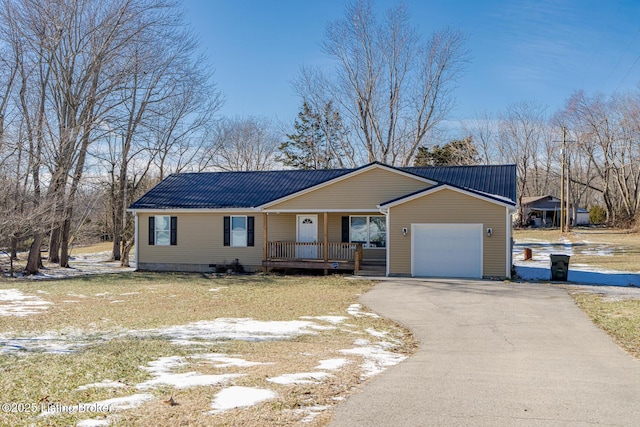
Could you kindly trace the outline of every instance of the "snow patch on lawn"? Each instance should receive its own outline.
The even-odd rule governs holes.
[[[283,385],[300,384],[315,384],[332,375],[325,372],[307,372],[303,373],[285,374],[267,379],[267,381],[274,383]]]
[[[563,237],[561,244],[531,239],[522,239],[515,244],[513,253],[516,272],[519,278],[525,281],[551,281],[551,266],[550,255],[555,254],[573,255],[575,251],[572,242]],[[618,286],[640,286],[640,273],[636,272],[617,271],[593,267],[587,265],[571,263],[570,259],[568,274],[568,282],[597,285]],[[614,256],[614,252],[617,248],[600,244],[592,247],[581,248],[581,254],[592,256]],[[532,247],[533,259],[524,261],[524,247]],[[589,244],[585,240],[579,244]]]
[[[173,373],[172,370],[190,365],[190,360],[195,360],[200,359],[208,361],[224,361],[221,367],[234,366],[252,366],[258,363],[236,358],[229,358],[224,355],[216,353],[211,353],[207,354],[197,354],[187,358],[179,356],[174,356],[162,357],[149,363],[141,368],[153,374],[155,377],[135,386],[139,389],[146,389],[161,385],[170,385],[177,388],[185,388],[209,385],[222,384],[227,382],[232,379],[244,376],[243,374],[220,374],[216,375],[206,374],[201,374],[197,372]]]
[[[87,390],[93,388],[122,388],[127,387],[127,385],[123,383],[116,381],[108,380],[104,380],[99,382],[85,385],[78,387],[77,390]]]
[[[232,386],[224,389],[217,393],[212,402],[211,408],[214,409],[208,413],[215,414],[220,413],[235,408],[252,406],[267,400],[273,399],[278,395],[271,390],[249,387]]]
[[[358,340],[353,344],[359,346],[355,348],[340,350],[340,353],[348,355],[355,355],[360,356],[364,359],[361,368],[363,371],[363,377],[370,377],[379,374],[390,367],[398,364],[406,359],[406,356],[386,350],[386,348],[391,346],[391,343],[384,342],[368,345],[364,344],[362,340]]]
[[[249,367],[259,365],[263,365],[267,363],[246,361],[246,360],[240,358],[230,357],[224,354],[214,353],[210,353],[208,354],[197,354],[191,357],[195,358],[200,359],[213,363],[214,368],[239,367]]]
[[[315,405],[307,408],[298,410],[294,410],[294,412],[306,414],[306,416],[300,420],[303,423],[310,423],[319,415],[325,410],[329,409],[329,406]]]
[[[219,384],[223,384],[232,379],[244,376],[243,374],[220,374],[216,375],[208,374],[201,374],[197,372],[187,372],[185,373],[167,373],[159,375],[155,378],[136,385],[136,388],[143,390],[155,387],[161,385],[168,385],[180,389],[201,386],[206,386]]]
[[[297,335],[317,333],[309,329],[317,329],[320,325],[314,322],[306,321],[260,321],[249,318],[219,318],[212,321],[201,321],[179,326],[172,326],[159,330],[141,331],[137,333],[168,336],[176,340],[191,340],[196,338],[206,340],[223,340],[227,339],[245,341],[271,341],[287,339]]]
[[[348,318],[344,316],[302,316],[299,318],[309,320],[318,320],[330,323],[335,325],[343,323]]]
[[[346,309],[347,313],[355,317],[365,317],[380,318],[377,314],[369,312],[363,312],[362,309],[362,305],[360,304],[352,304]]]
[[[0,316],[13,316],[22,317],[37,314],[47,310],[50,303],[36,296],[30,295],[26,295],[19,290],[15,289],[9,289],[7,290],[0,290]]]
[[[124,410],[136,408],[146,401],[153,399],[153,395],[148,393],[140,393],[129,396],[114,398],[96,402],[95,403],[96,406],[109,406],[111,410]]]
[[[82,420],[77,423],[76,422],[76,427],[97,427],[108,426],[112,423],[111,422],[109,418],[105,419],[88,419]]]
[[[321,370],[338,370],[350,362],[348,359],[342,358],[337,358],[335,359],[331,359],[323,360],[319,361],[319,364],[314,368]]]
[[[33,352],[42,352],[56,354],[62,354],[73,353],[79,348],[87,345],[88,342],[76,337],[61,334],[57,332],[46,332],[40,335],[17,337],[8,337],[4,335],[0,335],[0,354],[9,354]]]
[[[110,411],[116,411],[132,409],[141,405],[145,402],[153,399],[153,395],[148,393],[141,393],[128,396],[113,398],[95,402],[82,404],[85,408],[95,407],[99,407],[101,408],[108,407]],[[53,404],[50,404],[46,410],[41,412],[39,416],[41,417],[45,417],[69,412],[69,408],[77,409],[77,407]]]

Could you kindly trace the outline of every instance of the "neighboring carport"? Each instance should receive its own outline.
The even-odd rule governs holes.
[[[640,418],[640,363],[623,351],[602,331],[591,322],[562,288],[548,285],[507,283],[494,281],[406,279],[382,282],[361,298],[361,302],[373,310],[410,328],[421,345],[416,355],[364,384],[362,392],[351,396],[346,402],[337,407],[332,426],[502,426],[525,425],[530,426],[637,425]]]

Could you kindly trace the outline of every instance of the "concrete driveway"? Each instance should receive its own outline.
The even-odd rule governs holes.
[[[421,344],[417,354],[366,383],[362,390],[337,407],[331,426],[534,426],[582,426],[587,425],[640,426],[640,363],[624,352],[588,319],[562,288],[538,284],[509,284],[491,281],[445,280],[403,280],[382,282],[361,298],[361,302],[381,315],[398,321],[411,329]]]

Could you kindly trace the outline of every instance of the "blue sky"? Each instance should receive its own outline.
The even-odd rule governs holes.
[[[549,107],[549,113],[559,109],[574,90],[583,89],[589,94],[637,89],[640,81],[640,1],[568,0],[530,0],[520,1],[498,0],[406,0],[413,22],[425,36],[447,25],[458,28],[469,35],[467,46],[471,54],[471,61],[455,92],[457,106],[452,115],[451,120],[470,118],[483,111],[499,113],[511,102],[530,101]],[[201,41],[201,48],[209,57],[215,68],[214,80],[227,99],[220,114],[227,116],[263,116],[292,124],[300,108],[300,99],[294,94],[291,84],[301,65],[318,65],[330,69],[331,64],[320,48],[327,23],[343,17],[345,0],[184,0],[187,21]],[[383,10],[395,5],[395,1],[377,0],[376,9]]]

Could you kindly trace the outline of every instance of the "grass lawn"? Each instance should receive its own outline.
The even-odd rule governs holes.
[[[399,359],[415,351],[415,343],[408,331],[393,322],[371,315],[366,308],[355,306],[358,296],[372,287],[371,282],[346,279],[341,276],[319,277],[236,276],[224,277],[190,274],[123,273],[50,281],[0,281],[0,389],[3,393],[0,403],[14,404],[0,411],[0,425],[68,426],[89,418],[118,425],[187,425],[191,426],[230,425],[256,426],[273,425],[325,426],[331,415],[330,408],[355,390],[365,380],[372,365],[383,368],[385,355]],[[218,393],[230,386],[272,391],[274,398],[244,408],[212,413],[212,402]],[[130,409],[76,413],[38,414],[43,407],[77,408],[78,404],[107,401],[128,396],[139,396],[144,402]],[[314,373],[315,377],[287,383],[268,381],[286,375]],[[208,385],[183,387],[184,383],[158,380],[165,378],[188,380],[200,379],[216,382]],[[373,359],[364,353],[365,348],[374,352]],[[284,333],[281,328],[294,328],[294,332]],[[334,361],[321,368],[321,361]],[[220,335],[211,335],[213,326]],[[17,404],[34,405],[25,408]]]
[[[609,270],[636,272],[640,270],[640,233],[630,230],[609,229],[601,228],[574,228],[568,233],[563,234],[558,229],[514,229],[514,238],[515,242],[528,241],[539,241],[557,244],[562,244],[567,240],[572,243],[573,254],[571,258],[571,264],[582,264]]]
[[[624,349],[637,358],[640,358],[640,299],[633,299],[613,300],[605,296],[592,293],[571,293],[576,302],[598,326],[604,330],[617,342],[620,347]]]

